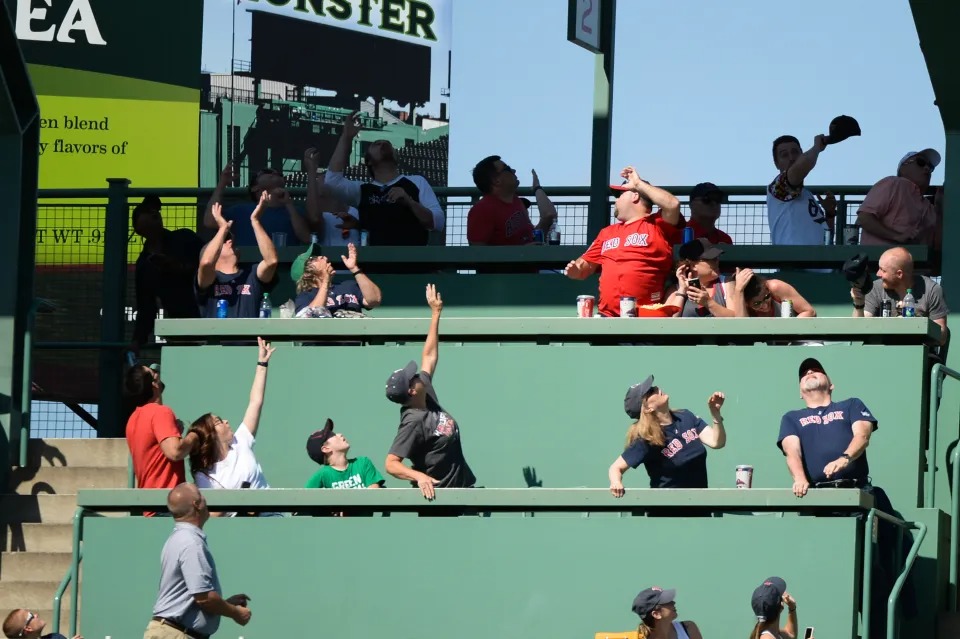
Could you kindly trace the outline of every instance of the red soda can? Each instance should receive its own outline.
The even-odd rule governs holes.
[[[595,306],[595,297],[591,295],[581,295],[577,297],[577,317],[584,318],[590,318],[594,316]]]

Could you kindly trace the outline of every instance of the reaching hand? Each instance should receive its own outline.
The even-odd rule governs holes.
[[[742,294],[746,285],[754,276],[754,272],[749,268],[741,269],[738,267],[735,271],[735,289],[737,292]]]
[[[219,202],[215,202],[211,207],[211,213],[219,228],[222,229],[224,228],[229,229],[232,225],[232,221],[229,221],[224,218],[222,212],[223,211],[222,206]]]
[[[818,153],[823,151],[827,147],[824,134],[819,134],[815,136],[813,146]]]
[[[251,221],[259,221],[259,219],[270,197],[267,191],[265,190],[261,192],[259,201],[251,215]]]
[[[716,416],[719,415],[721,409],[725,401],[725,396],[723,392],[716,391],[708,399],[708,407],[712,414]]]
[[[288,191],[282,188],[277,190],[274,194],[269,197],[269,201],[273,201],[285,206],[291,203],[292,201]]]
[[[268,362],[276,348],[269,342],[258,336],[258,362]],[[245,605],[244,603],[239,605]]]
[[[347,250],[348,255],[346,256],[341,255],[341,259],[344,265],[348,270],[352,271],[357,268],[357,251],[356,247],[352,242],[347,245],[348,252]]]
[[[531,171],[532,175],[532,188],[536,191],[541,185],[536,171],[532,169]]]
[[[351,139],[357,135],[360,130],[359,111],[354,111],[345,118],[344,123],[343,135]]]
[[[304,164],[308,174],[312,175],[316,173],[319,165],[319,153],[316,148],[310,147],[305,151],[304,158]]]
[[[428,500],[433,500],[435,497],[434,485],[439,483],[440,481],[427,476],[423,476],[425,477],[417,481],[417,484],[423,496]]]
[[[434,284],[428,284],[426,287],[426,299],[428,304],[434,312],[438,313],[442,310],[443,306],[441,295],[437,292]]]
[[[525,481],[528,487],[542,487],[543,484],[542,480],[538,480],[535,468],[531,467],[524,467],[522,471]]]
[[[817,195],[817,198],[827,217],[832,218],[836,216],[837,200],[836,196],[832,192],[828,191],[823,196]]]
[[[643,182],[633,166],[626,166],[619,175],[628,181],[628,185],[632,190],[637,190]]]
[[[219,179],[219,186],[226,187],[233,184],[238,177],[238,173],[232,163],[228,163],[221,172]]]

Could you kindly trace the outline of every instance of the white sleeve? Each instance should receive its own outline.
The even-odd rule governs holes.
[[[241,423],[236,432],[235,435],[238,445],[252,449],[256,441],[254,437],[250,432],[248,427],[245,423]]]
[[[214,488],[218,488],[219,486],[214,484],[213,480],[204,472],[200,472],[195,474],[194,479],[196,484],[198,488],[205,489]]]
[[[422,176],[417,175],[415,176],[408,176],[417,184],[419,191],[419,200],[420,204],[430,210],[433,216],[435,231],[442,231],[445,226],[445,215],[436,196],[427,180]]]
[[[328,170],[325,174],[325,186],[335,198],[351,206],[358,206],[361,193],[361,182],[346,179],[342,172],[336,172]]]

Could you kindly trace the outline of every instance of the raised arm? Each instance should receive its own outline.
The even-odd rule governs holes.
[[[826,147],[823,135],[817,135],[811,148],[799,156],[795,162],[791,165],[787,171],[787,180],[790,185],[798,189],[803,186],[806,177],[816,165],[819,155]]]
[[[323,178],[318,175],[318,151],[312,147],[305,151],[303,165],[307,181],[307,188],[306,207],[307,219],[314,231],[322,236],[324,229],[324,218],[320,203],[320,191]]]
[[[532,185],[540,218],[536,228],[546,232],[558,218],[558,213],[556,207],[546,194],[541,185],[537,174],[535,170],[531,170],[533,181]]]
[[[276,272],[278,264],[278,258],[275,245],[263,227],[260,219],[269,196],[266,190],[263,190],[258,204],[251,215],[251,226],[254,233],[261,256],[261,260],[257,267],[257,278],[264,283],[271,282]]]
[[[745,296],[743,292],[746,285],[754,276],[753,270],[748,268],[742,269],[736,268],[731,294],[727,299],[730,309],[734,311],[734,317],[749,317]]]
[[[371,309],[378,307],[382,302],[382,293],[379,287],[358,267],[357,260],[357,251],[356,247],[352,242],[347,245],[348,252],[347,256],[340,255],[345,267],[353,274],[362,294],[362,304],[364,308]]]
[[[254,378],[250,393],[249,402],[244,415],[243,421],[252,436],[256,437],[264,399],[269,361],[275,349],[271,344],[258,336],[258,359]]]
[[[227,164],[221,173],[216,187],[207,204],[204,215],[203,222],[204,226],[211,229],[218,229],[218,224],[216,218],[213,214],[212,209],[213,205],[217,203],[222,203],[223,191],[237,178],[237,172],[232,164]]]
[[[433,378],[438,361],[438,345],[439,341],[438,336],[440,318],[443,306],[442,298],[435,288],[434,284],[428,284],[426,288],[426,299],[432,311],[430,327],[424,345],[421,362],[421,370],[429,375]]]
[[[210,287],[216,279],[216,264],[224,243],[232,225],[232,221],[225,220],[222,215],[222,205],[217,201],[211,208],[211,213],[218,227],[218,231],[212,240],[207,244],[202,253],[199,263],[197,275],[197,282],[199,290],[204,290]]]
[[[353,140],[358,134],[360,130],[359,123],[359,111],[354,111],[345,118],[343,124],[343,130],[329,162],[328,169],[334,172],[343,173],[348,164]]]
[[[307,222],[295,206],[291,197],[286,189],[282,189],[279,194],[278,201],[282,203],[290,219],[291,225],[298,240],[305,244],[309,244],[311,239],[311,233],[310,228]],[[314,182],[314,180],[308,180],[308,182]]]
[[[641,179],[633,166],[628,166],[621,171],[621,176],[628,181],[628,184],[632,190],[650,201],[660,209],[663,220],[675,226],[679,224],[681,218],[680,211],[680,202],[674,195]]]
[[[712,417],[712,424],[703,429],[700,435],[700,440],[704,445],[714,449],[720,449],[725,446],[726,436],[723,419],[720,410],[725,400],[724,394],[718,391],[713,393],[708,400],[708,407]]]

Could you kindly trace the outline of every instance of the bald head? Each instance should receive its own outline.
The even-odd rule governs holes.
[[[167,502],[169,510],[175,519],[181,519],[186,518],[192,515],[196,509],[195,504],[201,500],[201,495],[195,484],[185,483],[181,483],[175,487],[169,492]]]
[[[912,274],[913,270],[913,260],[911,255],[907,250],[902,247],[894,247],[884,252],[881,256],[881,261],[887,261],[892,270],[901,270],[906,274]]]

